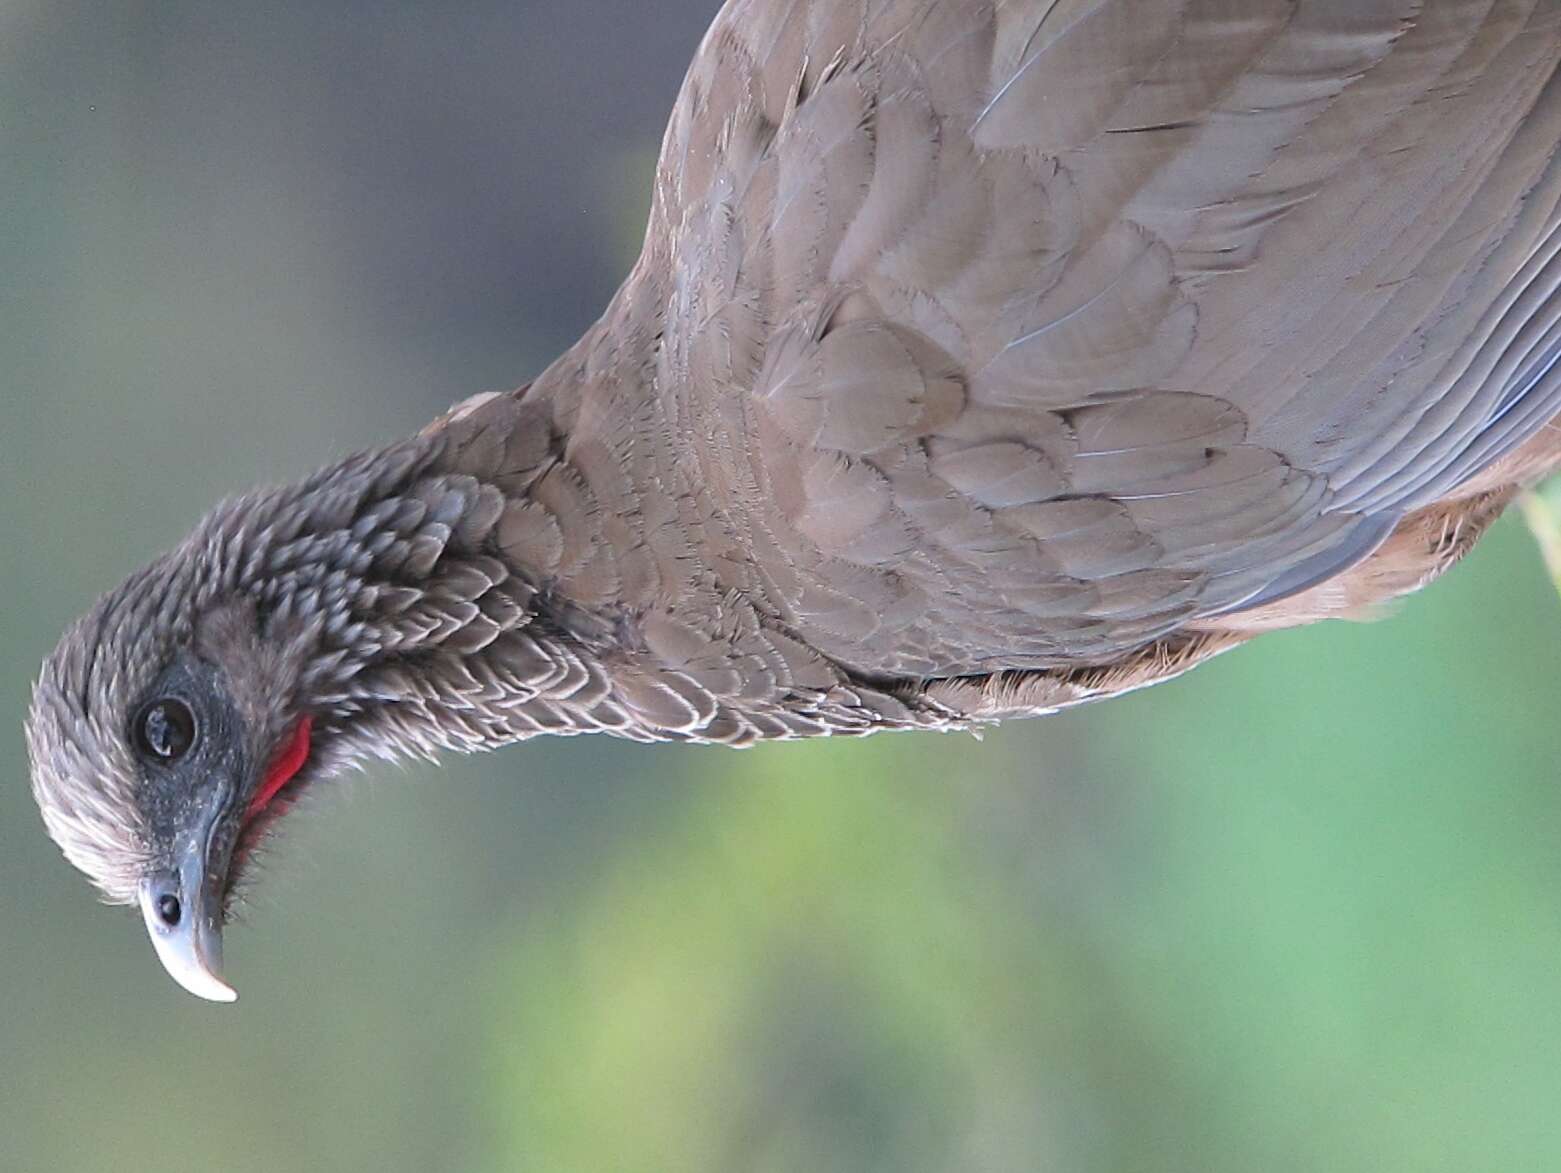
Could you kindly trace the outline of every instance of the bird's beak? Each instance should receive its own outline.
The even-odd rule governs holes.
[[[216,1002],[233,1002],[238,993],[222,979],[222,875],[210,873],[207,856],[211,840],[211,821],[202,819],[202,825],[182,840],[170,869],[161,870],[141,881],[139,900],[146,926],[159,960],[177,983],[196,996]]]

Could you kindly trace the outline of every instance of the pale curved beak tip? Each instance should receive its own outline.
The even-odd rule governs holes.
[[[237,992],[217,975],[203,971],[177,971],[165,963],[165,967],[177,983],[188,992],[205,1000],[218,1003],[231,1003],[237,1000]]]

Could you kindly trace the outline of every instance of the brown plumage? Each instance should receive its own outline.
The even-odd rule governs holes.
[[[1561,293],[1561,0],[731,0],[700,47],[667,130],[643,254],[598,324],[525,389],[468,400],[409,441],[216,508],[181,547],[104,598],[45,663],[28,724],[36,793],[52,835],[112,900],[140,902],[161,957],[187,987],[218,998],[219,923],[244,853],[299,789],[364,757],[484,748],[551,731],[720,742],[957,725],[1050,710],[1164,679],[1261,631],[1349,613],[1423,585],[1463,554],[1516,491],[1561,460]]]

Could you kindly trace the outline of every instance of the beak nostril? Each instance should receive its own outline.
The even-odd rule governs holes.
[[[179,924],[182,913],[181,904],[178,897],[170,893],[164,893],[157,898],[156,907],[159,916],[167,926],[174,927]]]

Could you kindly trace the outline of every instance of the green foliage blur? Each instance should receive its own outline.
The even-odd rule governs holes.
[[[1561,1169],[1561,673],[1561,604],[1521,523],[1507,519],[1466,565],[1388,620],[1270,636],[1167,686],[1088,710],[971,736],[902,736],[731,751],[543,741],[441,768],[383,769],[316,794],[275,843],[245,922],[228,933],[236,1007],[199,1004],[161,974],[133,914],[100,908],[46,838],[29,798],[20,726],[35,665],[91,597],[180,535],[214,498],[412,430],[454,399],[524,380],[584,328],[632,257],[660,127],[713,2],[126,4],[10,0],[0,23],[0,714],[0,1169],[52,1173],[323,1170],[745,1173],[1453,1171]]]

